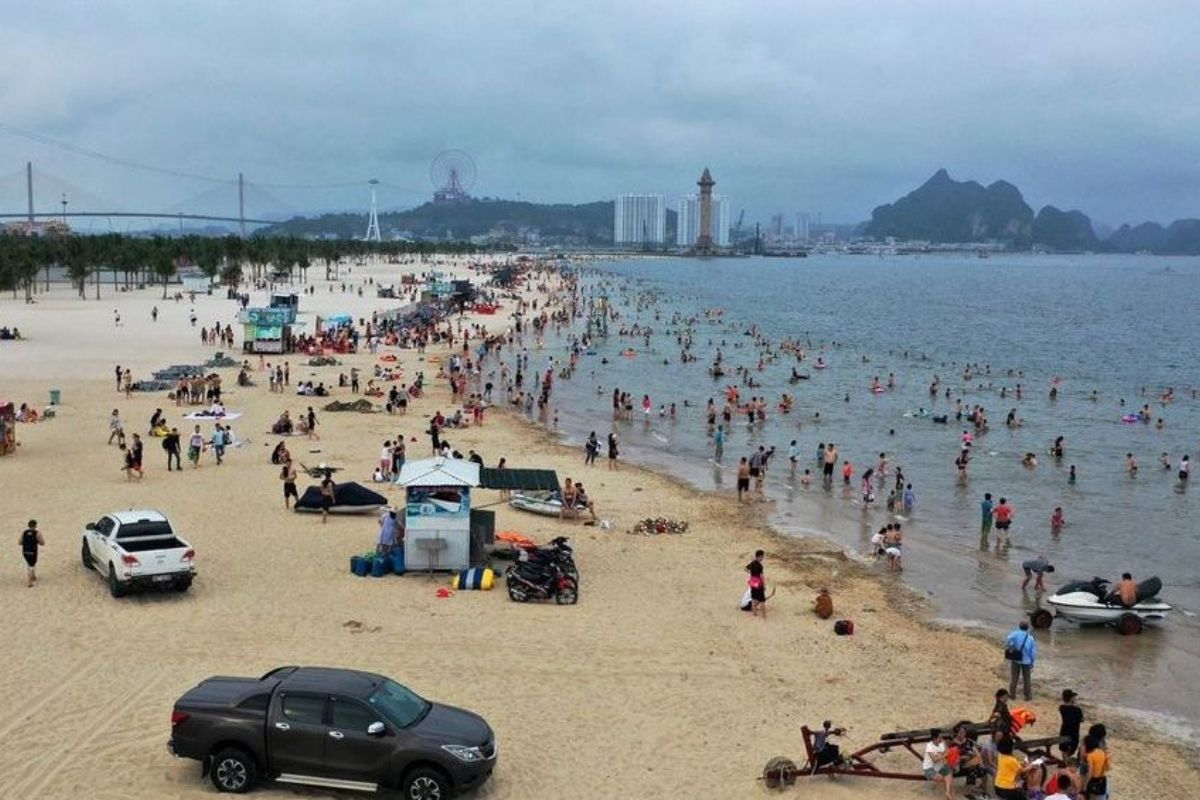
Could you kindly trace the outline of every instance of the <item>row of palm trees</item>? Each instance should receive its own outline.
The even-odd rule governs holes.
[[[101,276],[109,272],[114,288],[162,282],[164,297],[182,267],[194,266],[211,279],[234,286],[246,278],[256,281],[270,276],[290,282],[298,271],[301,281],[307,281],[307,270],[315,263],[323,263],[327,275],[343,260],[375,255],[394,257],[439,253],[466,254],[480,250],[469,243],[373,242],[354,240],[310,240],[293,237],[139,237],[119,234],[30,236],[19,232],[0,235],[0,290],[24,291],[27,302],[40,290],[49,290],[52,268],[60,268],[82,298],[86,298],[89,283],[94,285],[96,299],[100,297]]]

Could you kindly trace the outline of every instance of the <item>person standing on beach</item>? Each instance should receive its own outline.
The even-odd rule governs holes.
[[[1022,621],[1018,628],[1009,633],[1005,641],[1005,656],[1010,665],[1010,678],[1009,695],[1015,695],[1019,679],[1023,682],[1024,698],[1027,702],[1032,700],[1031,672],[1036,661],[1037,651],[1037,643],[1030,630],[1029,623]]]
[[[991,493],[985,493],[983,501],[981,501],[981,536],[986,539],[992,528],[994,516],[994,504]]]
[[[307,424],[307,435],[310,440],[320,440],[320,436],[316,433],[317,419],[312,406],[308,406],[307,409],[307,416],[306,420]]]
[[[125,436],[122,421],[118,409],[113,409],[109,419],[110,435],[107,443],[111,445],[115,437],[119,446],[125,445]]]
[[[122,389],[123,371],[121,365],[116,365],[115,370],[116,389],[119,393]]]
[[[736,485],[738,501],[741,502],[744,498],[744,494],[748,492],[750,487],[750,479],[752,470],[746,457],[742,457],[737,469]]]
[[[763,490],[763,474],[765,467],[765,447],[759,446],[758,450],[752,453],[749,459],[749,467],[750,475],[754,480],[756,494],[761,495]]]
[[[751,611],[753,615],[766,619],[766,596],[764,566],[765,552],[760,549],[755,552],[754,559],[746,565],[746,570],[749,574],[748,582],[751,598]]]
[[[200,455],[204,447],[204,438],[197,423],[189,440],[189,459],[192,463],[195,470],[199,465]]]
[[[139,479],[144,478],[143,464],[144,446],[139,434],[135,433],[132,436],[132,442],[130,447],[131,459],[131,470],[137,473]]]
[[[599,443],[595,431],[591,431],[585,443],[585,465],[589,466],[593,466],[599,451]]]
[[[45,545],[44,535],[37,528],[37,521],[31,519],[22,534],[19,541],[24,559],[27,565],[27,588],[32,588],[37,579],[36,566],[40,547]]]
[[[614,430],[609,432],[607,439],[608,461],[608,468],[611,470],[617,470],[617,460],[619,455],[618,438]]]
[[[1080,732],[1083,719],[1083,712],[1075,703],[1078,694],[1070,689],[1064,689],[1061,696],[1062,702],[1059,708],[1061,722],[1059,735],[1062,740],[1059,746],[1064,761],[1078,752],[1080,742]]]
[[[326,470],[320,485],[320,489],[322,516],[322,524],[327,523],[328,516],[335,499],[336,486],[331,476],[332,474],[330,470]]]
[[[181,456],[181,439],[180,434],[177,428],[172,428],[168,434],[164,437],[162,445],[167,454],[168,462],[168,471],[172,471],[172,460],[177,470],[182,471],[180,456]]]
[[[227,433],[220,423],[215,424],[213,433],[211,439],[211,445],[214,453],[217,466],[222,464],[228,437]]]
[[[297,476],[297,472],[292,461],[289,456],[283,463],[280,474],[280,478],[283,483],[283,491],[285,503],[285,509],[290,509],[289,498],[298,501],[299,497],[296,482]]]
[[[156,304],[152,309],[151,314],[152,318],[152,322],[156,322],[158,317],[158,310]]]

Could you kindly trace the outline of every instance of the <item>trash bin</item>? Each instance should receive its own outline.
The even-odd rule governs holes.
[[[50,395],[50,404],[56,406],[60,404],[61,396],[61,389],[51,389],[49,393]]]

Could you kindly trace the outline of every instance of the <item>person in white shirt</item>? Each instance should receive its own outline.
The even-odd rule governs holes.
[[[385,477],[389,475],[391,471],[392,459],[392,444],[390,440],[384,442],[380,452],[379,470]]]
[[[931,729],[931,741],[926,744],[922,763],[922,767],[925,778],[930,781],[944,781],[947,800],[953,800],[952,785],[953,772],[946,760],[947,745],[940,729]]]

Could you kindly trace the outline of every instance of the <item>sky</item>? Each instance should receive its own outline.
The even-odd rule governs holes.
[[[763,222],[773,213],[806,212],[827,222],[858,222],[945,167],[955,179],[1007,180],[1020,187],[1031,207],[1079,208],[1106,225],[1200,215],[1200,8],[1193,2],[903,0],[754,2],[587,0],[246,1],[40,2],[7,5],[0,31],[0,211],[24,210],[23,163],[35,163],[37,206],[56,207],[64,190],[74,210],[237,210],[234,184],[199,180],[246,174],[248,214],[367,207],[367,178],[378,178],[380,207],[412,207],[432,193],[429,164],[442,149],[465,149],[478,165],[472,194],[547,202],[588,202],[628,192],[664,193],[673,207],[707,165],[735,212]],[[191,176],[164,175],[63,149],[49,141]]]

